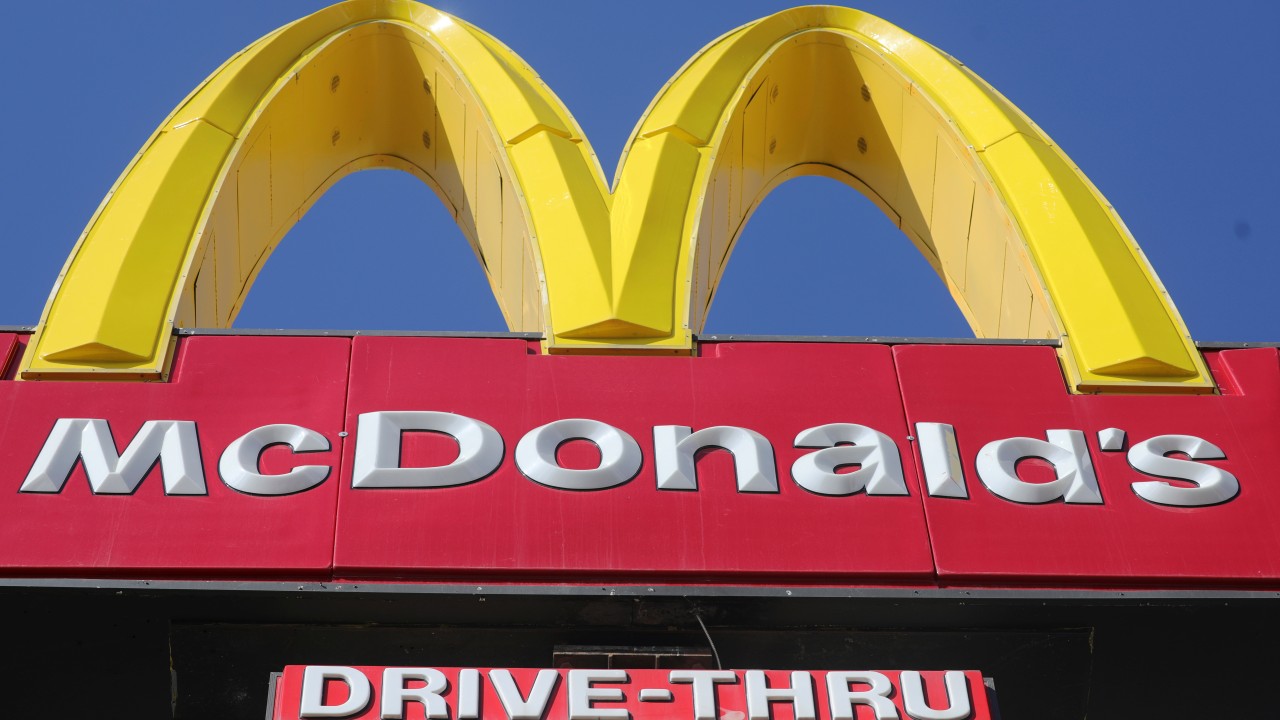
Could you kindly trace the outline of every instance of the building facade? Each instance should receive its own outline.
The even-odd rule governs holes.
[[[1024,114],[956,61],[878,18],[843,8],[796,8],[730,31],[688,61],[640,119],[611,187],[571,115],[524,61],[477,27],[417,3],[352,0],[282,27],[229,60],[177,107],[122,175],[75,248],[37,327],[0,330],[0,454],[10,492],[0,507],[0,601],[9,613],[9,706],[31,712],[139,717],[775,718],[1077,718],[1268,715],[1266,652],[1280,571],[1279,498],[1267,455],[1280,420],[1280,357],[1275,346],[1198,346],[1113,208]],[[477,254],[512,331],[506,334],[248,333],[227,330],[270,251],[319,195],[349,171],[391,166],[424,179],[452,211]],[[700,331],[730,250],[752,210],[776,185],[804,173],[837,178],[871,197],[935,266],[980,340],[716,337]]]

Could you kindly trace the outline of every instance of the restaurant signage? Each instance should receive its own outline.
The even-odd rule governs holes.
[[[536,342],[517,338],[196,336],[182,339],[169,383],[0,381],[0,565],[20,574],[348,579],[599,578],[721,583],[784,578],[793,583],[850,580],[919,584],[1034,582],[1104,586],[1157,579],[1240,585],[1280,578],[1280,550],[1261,532],[1280,511],[1280,488],[1270,481],[1268,450],[1280,419],[1280,367],[1274,347],[1207,354],[1223,389],[1217,396],[1081,396],[1065,391],[1052,347],[707,341],[697,357],[550,356],[536,353]]]
[[[166,118],[89,221],[33,331],[0,334],[0,570],[21,575],[368,580],[615,582],[1005,585],[1273,584],[1280,579],[1280,486],[1271,480],[1280,410],[1280,367],[1274,347],[1202,352],[1113,208],[1050,139],[1004,97],[955,60],[877,17],[833,6],[797,8],[754,21],[715,40],[680,69],[641,118],[610,184],[569,111],[510,50],[462,20],[420,4],[353,0],[288,24],[232,57]],[[347,172],[386,166],[414,173],[438,191],[476,252],[514,337],[175,336],[175,328],[229,328],[272,249],[319,196]],[[1022,339],[1006,345],[819,342],[719,342],[698,337],[731,251],[750,214],[775,186],[802,173],[833,177],[868,195],[927,257],[979,336]]]
[[[107,419],[58,418],[18,492],[60,494],[78,462],[82,462],[92,494],[132,495],[152,468],[159,465],[165,495],[207,495],[197,420],[146,420],[121,453]],[[361,412],[354,444],[353,489],[432,489],[468,485],[489,477],[504,461],[505,438],[488,423],[455,413],[419,410]],[[526,432],[515,447],[514,462],[523,477],[546,487],[583,491],[606,490],[632,481],[645,460],[639,443],[625,431],[597,419],[557,419]],[[992,494],[1012,502],[1103,504],[1084,431],[1073,429],[1046,429],[1047,441],[1028,437],[996,439],[981,447],[975,460],[979,478]],[[796,435],[792,447],[811,451],[797,457],[789,471],[795,485],[819,496],[908,495],[899,447],[891,437],[864,425],[841,421],[803,429]],[[697,456],[707,450],[723,450],[732,454],[736,492],[776,494],[780,490],[772,441],[750,428],[726,425],[694,429],[683,425],[660,425],[652,427],[656,491],[698,491]],[[1231,501],[1239,491],[1239,482],[1228,470],[1200,461],[1226,459],[1222,450],[1202,437],[1167,433],[1131,445],[1125,456],[1138,477],[1160,478],[1133,482],[1132,491],[1151,504],[1197,508]],[[334,474],[329,465],[302,465],[278,474],[260,473],[259,458],[269,447],[282,446],[297,455],[331,450],[328,440],[316,430],[286,422],[255,427],[231,442],[219,455],[218,476],[227,487],[249,495],[277,496],[309,491]],[[967,500],[969,492],[957,447],[955,427],[945,423],[925,422],[915,424],[928,495]],[[444,465],[405,468],[401,460],[406,433],[435,433],[458,445],[457,455]],[[563,467],[560,448],[577,440],[593,444],[600,457],[593,468]],[[1054,477],[1048,482],[1031,482],[1020,478],[1017,465],[1033,459],[1049,465]],[[1096,433],[1102,451],[1122,451],[1125,445],[1125,431],[1109,427]]]
[[[418,720],[425,718],[452,718],[456,720],[851,720],[989,720],[993,717],[980,671],[862,671],[665,670],[388,667],[288,666],[275,682],[270,717],[276,720],[323,718]]]

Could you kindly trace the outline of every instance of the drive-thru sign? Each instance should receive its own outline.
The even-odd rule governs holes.
[[[718,720],[725,717],[752,720],[853,720],[864,717],[891,720],[993,720],[981,674],[973,671],[794,671],[547,669],[307,666],[289,666],[275,682],[271,717],[280,720],[315,718],[389,719],[414,718],[456,718],[460,720],[647,720]]]

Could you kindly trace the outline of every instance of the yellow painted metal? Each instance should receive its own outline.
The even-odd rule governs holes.
[[[514,330],[549,331],[548,301],[556,304],[559,322],[573,328],[609,322],[609,197],[599,165],[575,121],[526,64],[492,37],[457,19],[417,3],[356,0],[320,11],[266,36],[225,63],[167,118],[112,189],[77,244],[50,299],[24,365],[22,377],[162,377],[174,326],[229,327],[273,247],[321,194],[348,172],[383,167],[409,171],[427,182],[451,210],[480,259],[509,324]],[[555,242],[539,244],[539,235],[553,236]]]
[[[845,8],[805,7],[773,15],[724,35],[689,61],[662,90],[634,131],[619,169],[614,216],[614,303],[620,318],[649,326],[672,316],[676,335],[700,330],[735,240],[753,210],[776,184],[800,174],[819,174],[842,180],[867,195],[905,232],[939,273],[979,337],[1062,338],[1062,364],[1075,391],[1213,391],[1212,380],[1173,305],[1115,212],[1065,155],[1019,110],[958,62],[883,20]],[[662,188],[675,202],[679,189],[693,185],[685,200],[637,218],[617,214],[634,188]],[[670,294],[670,278],[690,278]]]
[[[549,352],[686,351],[703,322],[732,247],[754,208],[776,185],[800,174],[821,174],[848,183],[879,205],[935,267],[979,337],[1061,338],[1063,367],[1075,391],[1212,391],[1212,381],[1169,298],[1114,211],[1067,157],[1021,112],[958,62],[883,20],[845,8],[807,7],[781,12],[729,32],[696,55],[663,87],[632,133],[610,193],[591,148],[569,113],[526,64],[492,37],[456,18],[415,3],[355,0],[316,13],[267,36],[227,62],[167,119],[103,203],[68,262],[25,361],[23,377],[110,372],[143,377],[162,374],[173,325],[228,326],[271,249],[316,198],[345,173],[376,166],[412,171],[438,192],[478,254],[511,328],[544,332]]]

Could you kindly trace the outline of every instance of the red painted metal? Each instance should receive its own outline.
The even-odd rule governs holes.
[[[925,508],[940,581],[945,584],[1122,585],[1274,582],[1280,575],[1280,534],[1274,530],[1280,511],[1280,484],[1277,480],[1276,432],[1280,429],[1280,369],[1275,348],[1224,351],[1210,357],[1225,390],[1219,396],[1075,396],[1066,393],[1053,349],[1041,347],[903,346],[893,348],[909,422],[945,422],[955,425],[970,496],[968,500],[925,497]],[[1085,430],[1104,501],[1104,505],[1018,504],[993,495],[978,479],[973,459],[989,441],[1019,436],[1044,439],[1046,429]],[[1126,447],[1159,434],[1189,434],[1208,440],[1223,449],[1227,459],[1207,462],[1225,468],[1239,479],[1241,493],[1233,500],[1216,506],[1183,508],[1153,505],[1132,492],[1132,483],[1152,479],[1129,467],[1125,452],[1101,451],[1096,432],[1113,426],[1128,432]]]
[[[13,360],[19,344],[18,336],[13,333],[0,333],[0,379],[7,377],[8,367]]]
[[[462,414],[492,424],[507,441],[504,463],[492,477],[463,487],[409,490],[351,489],[351,467],[344,467],[340,492],[335,570],[339,576],[455,576],[462,574],[646,577],[685,582],[729,578],[794,576],[929,581],[932,571],[917,478],[905,457],[909,497],[818,497],[791,481],[788,468],[801,451],[791,447],[798,431],[825,423],[854,422],[878,429],[905,447],[906,434],[889,348],[875,345],[758,343],[705,345],[700,358],[545,356],[523,340],[359,337],[354,339],[347,430],[353,433],[358,413],[380,410],[437,410]],[[577,492],[541,486],[521,476],[512,459],[516,443],[527,431],[553,420],[581,417],[607,422],[629,433],[644,450],[644,467],[628,484],[601,491]],[[653,462],[652,426],[664,424],[706,427],[731,424],[756,430],[771,440],[777,454],[779,494],[737,493],[729,454],[715,451],[698,462],[698,492],[657,491]]]
[[[307,455],[303,464],[341,464],[339,443],[350,340],[345,338],[199,337],[183,341],[169,383],[0,382],[0,461],[5,487],[0,509],[0,566],[8,574],[191,576],[268,573],[275,577],[326,576],[330,567],[337,488],[332,479],[311,491],[285,497],[256,497],[235,492],[219,481],[218,458],[229,443],[252,428],[273,423],[294,423],[314,429],[329,439],[334,450]],[[60,494],[30,494],[16,492],[58,418],[107,418],[121,450],[146,420],[196,420],[203,456],[208,496],[165,496],[158,467],[152,469],[133,495],[93,495],[80,463]],[[286,452],[271,450],[263,455],[264,472],[282,472],[295,462]]]
[[[592,702],[592,708],[604,711],[625,709],[634,720],[691,720],[695,717],[692,684],[669,683],[669,670],[627,670],[628,683],[593,683],[596,691],[620,690],[625,699],[619,702]],[[274,720],[297,720],[301,714],[301,698],[305,666],[288,666],[277,681],[271,716]],[[744,671],[738,670],[736,682],[715,684],[718,718],[747,718]],[[355,666],[370,683],[370,699],[363,710],[339,717],[362,720],[380,717],[384,666]],[[980,671],[964,671],[972,713],[965,717],[969,720],[991,720],[992,716]],[[480,718],[505,720],[509,717],[488,675],[489,669],[480,669]],[[569,671],[562,669],[541,719],[546,720],[564,720],[569,717],[567,685]],[[921,671],[927,701],[933,709],[946,709],[948,700],[943,671]],[[815,709],[820,720],[830,720],[831,711],[825,684],[826,671],[810,671]],[[449,685],[442,695],[451,717],[458,717],[459,668],[433,668],[445,676]],[[900,671],[876,671],[886,676],[893,685],[891,700],[900,718],[908,718],[904,705]],[[539,670],[513,667],[509,671],[523,697],[528,697]],[[332,681],[326,685],[323,701],[325,705],[338,705],[350,698],[350,689],[341,681]],[[792,671],[764,671],[770,688],[788,688],[792,686]],[[772,702],[770,706],[771,720],[792,720],[796,713],[789,702]],[[639,701],[638,696],[641,689],[669,690],[673,698],[668,702]],[[423,720],[425,714],[422,702],[410,701],[401,705],[404,720]],[[862,720],[877,717],[870,706],[854,705],[855,718]],[[869,685],[854,683],[848,687],[853,691],[868,691]],[[405,687],[424,687],[422,681],[409,681]]]
[[[182,339],[170,383],[114,383],[0,380],[0,574],[66,577],[224,577],[542,582],[755,583],[1130,587],[1276,587],[1280,578],[1280,482],[1275,482],[1275,439],[1280,428],[1280,354],[1274,347],[1206,353],[1222,393],[1208,396],[1072,396],[1066,391],[1051,347],[759,343],[707,343],[700,357],[547,356],[525,339],[403,338],[207,337]],[[122,450],[146,420],[191,420],[198,424],[208,496],[166,496],[156,467],[133,495],[93,495],[79,466],[59,494],[19,493],[21,484],[58,418],[106,418]],[[435,489],[352,489],[352,466],[360,412],[428,409],[467,415],[495,426],[505,440],[503,463],[493,475],[470,485]],[[1042,439],[1048,429],[1084,430],[1104,503],[1021,505],[992,494],[977,475],[974,459],[986,442],[1020,436]],[[579,417],[610,423],[635,437],[645,457],[639,475],[624,485],[599,491],[567,491],[539,485],[521,475],[512,456],[522,435],[546,422]],[[900,448],[909,496],[820,496],[798,488],[789,475],[798,431],[834,421],[864,424],[888,435]],[[1194,434],[1222,448],[1227,459],[1206,461],[1232,472],[1241,486],[1235,499],[1210,507],[1159,507],[1134,494],[1133,483],[1152,479],[1130,468],[1124,451],[1102,451],[1096,432],[1113,426],[1127,431],[1127,447],[1158,434]],[[657,490],[651,429],[663,425],[748,427],[763,434],[775,448],[779,493],[737,492],[730,455],[712,450],[698,461],[698,491]],[[272,447],[259,458],[265,472],[282,472],[301,463],[333,466],[329,479],[311,490],[279,498],[233,492],[218,476],[218,458],[231,441],[250,430],[277,422],[305,426],[329,439],[331,451],[300,456]],[[914,427],[920,421],[954,425],[970,498],[930,497],[924,491]],[[403,466],[447,465],[458,451],[451,439],[429,433],[408,433],[404,443]],[[580,441],[564,446],[558,456],[569,467],[590,467],[599,453]],[[14,354],[20,335],[0,333],[0,356]],[[1027,481],[1045,475],[1019,467]]]

